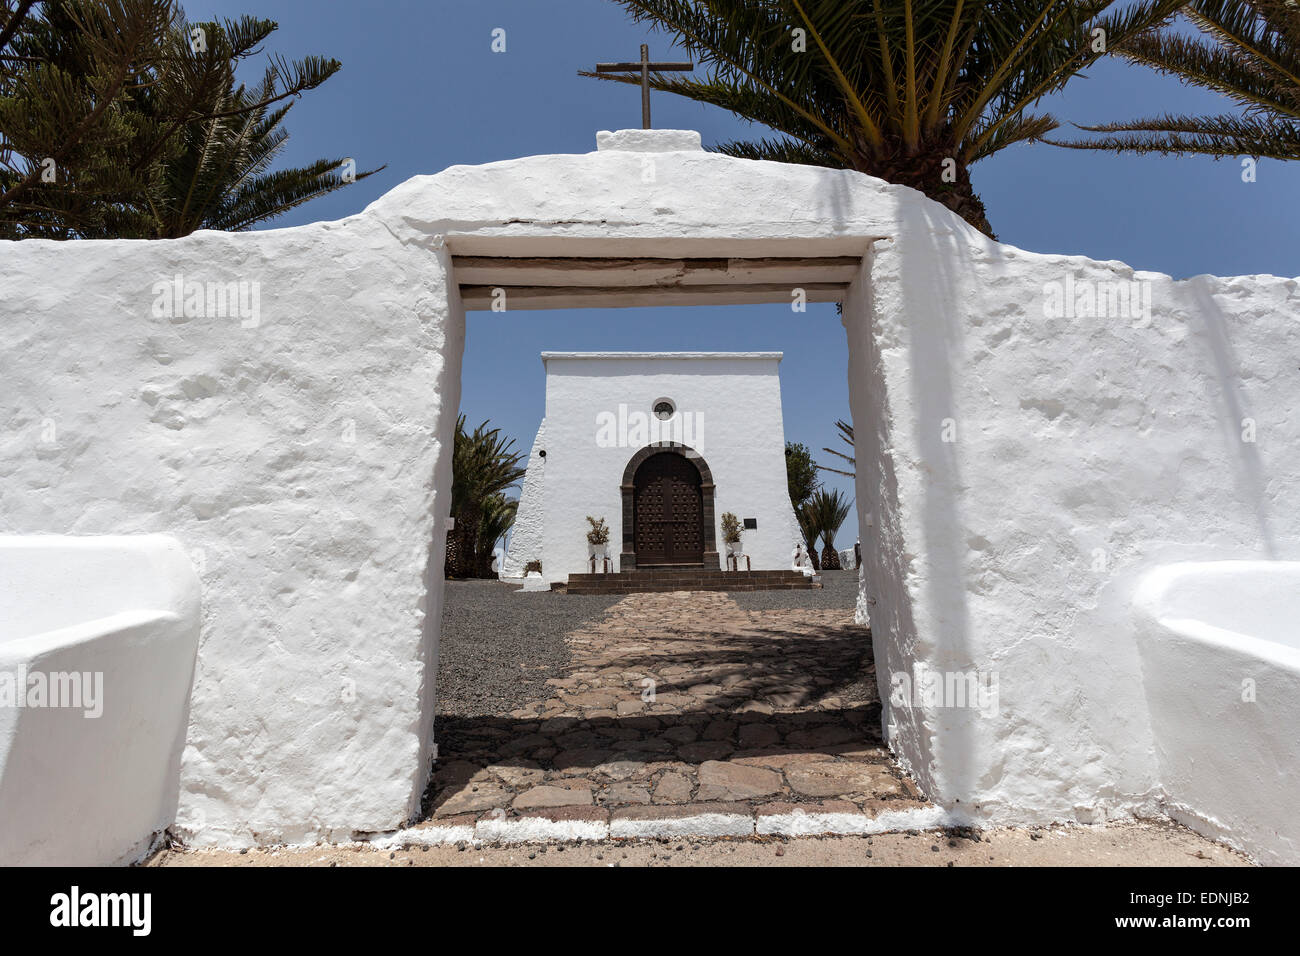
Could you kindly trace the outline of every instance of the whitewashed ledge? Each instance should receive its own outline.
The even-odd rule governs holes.
[[[694,130],[636,129],[613,131],[597,131],[597,151],[624,151],[641,153],[664,152],[703,151],[701,136],[700,132]]]
[[[599,841],[617,839],[702,838],[765,836],[814,836],[861,835],[973,825],[971,818],[933,805],[873,813],[819,812],[814,804],[808,810],[784,807],[779,812],[741,812],[719,811],[698,812],[699,807],[629,807],[609,812],[594,808],[566,808],[508,819],[501,810],[473,822],[464,820],[435,821],[387,833],[368,835],[360,842],[381,850],[466,843],[478,846],[529,843]]]

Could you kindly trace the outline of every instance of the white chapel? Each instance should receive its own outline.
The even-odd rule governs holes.
[[[518,579],[534,561],[547,583],[565,582],[574,574],[662,569],[745,570],[759,571],[790,569],[792,552],[801,537],[788,494],[779,374],[780,352],[585,353],[543,352],[546,373],[545,412],[529,457],[517,516],[501,575]],[[589,517],[606,522],[610,538],[603,548],[588,542]],[[730,513],[741,523],[740,542],[727,546],[722,515]]]

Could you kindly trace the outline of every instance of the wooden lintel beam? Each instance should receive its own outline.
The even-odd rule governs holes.
[[[464,285],[591,287],[621,287],[773,283],[806,284],[853,281],[862,265],[859,257],[680,258],[508,257],[453,256],[453,267],[457,281]]]
[[[721,304],[791,303],[796,301],[796,289],[801,290],[804,302],[840,302],[849,286],[846,282],[827,283],[753,283],[745,284],[615,287],[569,286],[503,286],[462,284],[459,290],[466,310],[506,310],[599,307],[640,307]]]

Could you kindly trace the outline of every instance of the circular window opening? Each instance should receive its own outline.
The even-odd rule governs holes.
[[[661,420],[668,420],[674,415],[676,410],[673,402],[667,399],[661,399],[654,404],[653,411],[656,417]]]

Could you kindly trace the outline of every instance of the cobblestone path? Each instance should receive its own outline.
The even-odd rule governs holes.
[[[566,637],[573,658],[564,676],[547,680],[552,695],[500,716],[444,716],[435,728],[440,757],[427,797],[427,825],[467,830],[486,819],[503,823],[528,817],[608,827],[613,834],[654,833],[656,824],[709,816],[715,820],[760,820],[795,812],[836,815],[836,819],[873,818],[883,811],[924,807],[913,784],[892,762],[879,734],[880,710],[868,631],[853,624],[851,611],[811,609],[746,611],[724,593],[677,592],[628,595],[602,616]]]

